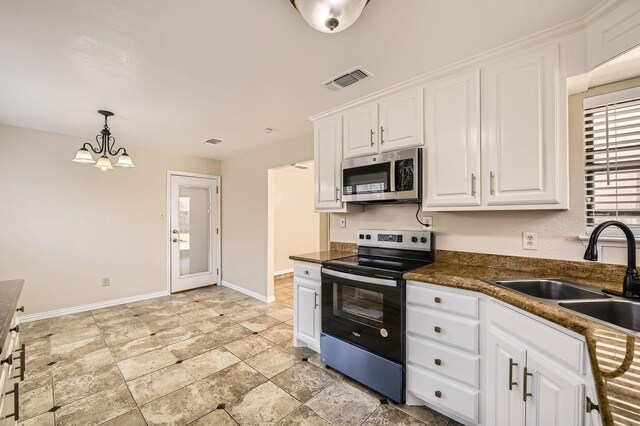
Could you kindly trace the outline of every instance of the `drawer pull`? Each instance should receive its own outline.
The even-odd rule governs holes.
[[[17,325],[13,328],[10,329],[10,332],[14,332],[15,331],[17,333],[19,333],[19,328],[20,330],[19,324]]]
[[[434,330],[437,333],[441,333],[442,329],[440,328],[442,327],[436,326],[435,325]]]
[[[318,300],[318,293],[316,292],[314,292],[314,304],[316,305],[313,307],[317,309],[319,307]]]
[[[11,366],[13,363],[13,354],[10,354],[8,357],[0,361],[0,364],[4,364],[5,363]]]
[[[24,381],[24,377],[26,364],[26,347],[24,343],[21,344],[20,355],[20,381]]]
[[[24,314],[24,305],[16,309],[16,312],[23,312]]]
[[[440,366],[441,366],[442,363],[441,359],[435,359],[434,361],[435,365]]]
[[[437,398],[441,398],[442,396],[442,395],[441,391],[437,390],[436,392],[435,390],[435,395]]]
[[[511,357],[509,360],[509,390],[512,390],[513,385],[517,385],[517,382],[513,381],[513,367],[516,366],[517,368],[518,364],[512,361],[514,360]]]
[[[533,396],[533,394],[528,392],[527,391],[527,387],[528,377],[533,377],[533,374],[528,372],[528,370],[525,366],[524,370],[523,383],[523,400],[525,403],[528,396]]]
[[[307,275],[309,275],[309,271],[308,270],[304,270],[304,274]]]
[[[435,297],[434,300],[435,303],[440,304],[442,301],[443,300],[439,297]]]

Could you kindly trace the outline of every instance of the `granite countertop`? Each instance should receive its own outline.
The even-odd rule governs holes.
[[[327,251],[315,252],[297,255],[293,255],[288,258],[297,261],[303,261],[315,263],[321,263],[325,261],[334,260],[347,257],[354,255],[354,252],[348,251],[329,250]]]
[[[10,280],[6,281],[0,281],[0,345],[4,345],[9,332],[12,321],[24,283],[24,280]],[[7,354],[4,353],[5,348],[0,347],[0,358],[5,359]]]
[[[486,279],[554,278],[601,288],[620,289],[624,272],[623,266],[503,256],[482,255],[470,253],[443,252],[438,251],[438,262],[405,274],[405,279],[432,283],[445,286],[480,292],[505,302],[585,336],[591,359],[599,395],[601,415],[605,424],[628,424],[629,419],[640,422],[640,385],[637,380],[640,369],[640,342],[636,342],[635,333],[622,331],[585,318],[551,303],[546,303],[535,298],[485,282]]]

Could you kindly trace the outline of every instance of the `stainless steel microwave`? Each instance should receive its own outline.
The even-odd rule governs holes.
[[[422,193],[422,148],[412,148],[388,152],[375,155],[344,160],[342,164],[342,200],[346,202],[359,203],[405,203],[420,202]]]

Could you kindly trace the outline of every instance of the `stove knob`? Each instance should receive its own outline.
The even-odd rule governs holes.
[[[367,240],[370,240],[371,239],[371,235],[367,234],[366,237]]]
[[[359,239],[364,239],[364,237],[365,239],[364,234],[359,234]]]
[[[418,238],[414,236],[412,238],[411,236],[411,241],[415,243],[418,241]]]
[[[425,237],[421,237],[420,239],[421,243],[425,243],[427,242],[427,238]]]

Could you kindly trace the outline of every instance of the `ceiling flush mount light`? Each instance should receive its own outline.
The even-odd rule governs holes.
[[[111,134],[107,121],[108,117],[113,116],[113,112],[103,110],[99,110],[98,113],[104,116],[105,120],[104,126],[100,134],[96,136],[97,147],[94,148],[89,142],[83,144],[82,148],[77,152],[76,156],[72,161],[80,163],[95,164],[94,167],[99,168],[104,171],[114,169],[108,156],[113,156],[121,155],[114,166],[128,168],[135,167],[124,146],[114,151],[115,139]],[[92,153],[100,155],[97,163],[93,158]]]
[[[348,28],[358,19],[362,12],[369,2],[369,0],[290,0],[292,4],[298,11],[310,26],[319,31],[327,33],[335,33],[340,32]]]

